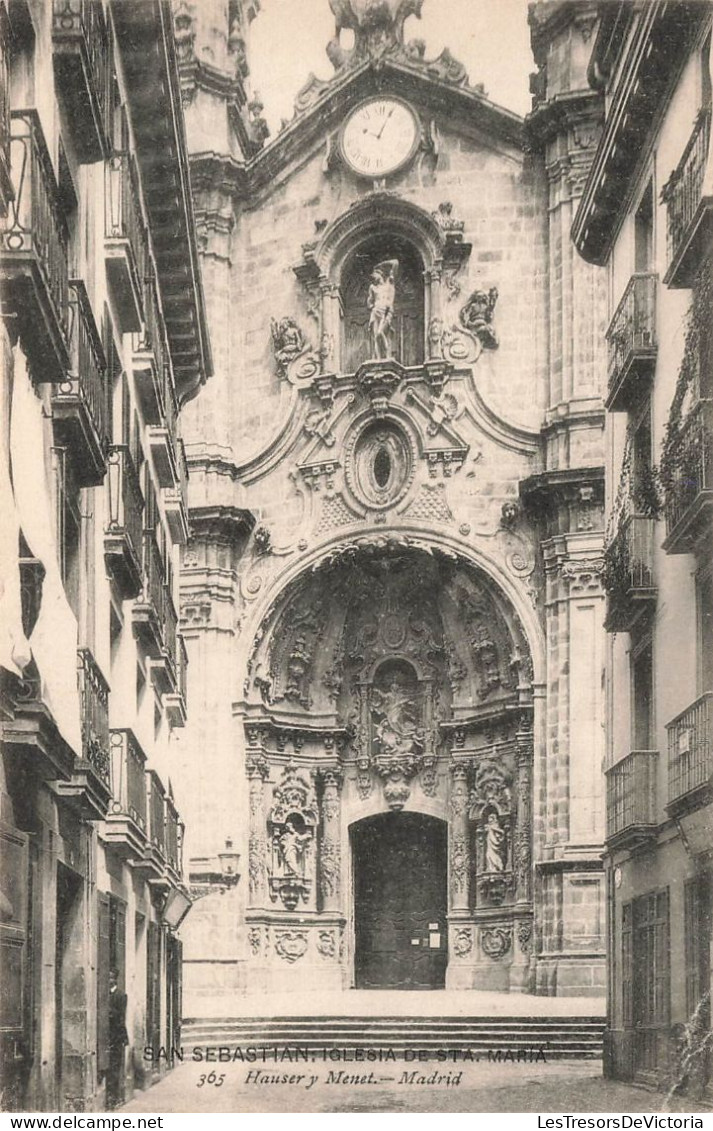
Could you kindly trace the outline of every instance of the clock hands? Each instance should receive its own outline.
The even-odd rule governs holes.
[[[389,120],[393,114],[395,107],[392,107],[382,125],[381,128],[376,136],[378,141],[380,139]]]
[[[395,107],[392,107],[381,126],[381,127],[378,133],[371,130],[366,127],[362,128],[362,133],[374,137],[379,141],[389,120],[394,112]]]

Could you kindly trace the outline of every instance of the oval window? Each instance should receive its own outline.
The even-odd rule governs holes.
[[[412,477],[412,459],[408,439],[400,427],[391,421],[369,423],[361,432],[354,443],[353,454],[348,458],[346,470],[348,483],[357,497],[370,506],[383,507],[391,505],[399,499],[407,489]]]
[[[378,450],[374,459],[373,471],[375,480],[378,486],[383,489],[387,486],[391,473],[391,458],[386,447],[382,446]]]

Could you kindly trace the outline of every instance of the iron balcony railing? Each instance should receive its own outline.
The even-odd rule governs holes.
[[[144,530],[143,539],[143,569],[144,581],[142,603],[150,605],[154,613],[160,629],[165,637],[164,627],[167,613],[166,608],[165,564],[162,556],[153,530]]]
[[[149,245],[148,234],[143,220],[140,201],[139,180],[133,157],[127,152],[115,152],[106,163],[105,226],[105,235],[108,240],[126,240],[131,248],[137,288],[141,290],[143,282],[149,270]]]
[[[708,785],[713,777],[713,692],[707,692],[667,725],[668,740],[669,803],[674,802],[695,790]]]
[[[187,678],[188,658],[187,651],[184,639],[181,634],[177,634],[177,660],[176,664],[177,690],[181,696],[185,705],[187,698]]]
[[[694,217],[702,196],[703,180],[708,157],[711,128],[711,108],[707,107],[699,112],[691,135],[678,164],[662,191],[662,199],[667,207],[667,247],[669,264],[676,257]]]
[[[113,794],[110,812],[113,817],[128,816],[144,836],[148,834],[147,795],[147,783],[145,767],[146,757],[132,730],[126,729],[112,729],[111,735]]]
[[[11,170],[14,198],[9,205],[7,217],[0,231],[0,247],[8,268],[15,256],[31,260],[39,273],[54,316],[65,342],[67,341],[69,280],[67,234],[59,203],[57,183],[38,114],[33,110],[11,111]]]
[[[178,644],[177,627],[178,619],[172,595],[168,586],[166,585],[164,599],[164,645],[172,666],[173,672],[176,673],[178,662]]]
[[[168,865],[178,874],[180,871],[179,821],[177,812],[171,801],[167,797],[166,806],[166,857]]]
[[[701,399],[690,411],[678,435],[673,448],[673,465],[669,481],[666,485],[664,509],[667,535],[672,533],[696,501],[701,492],[713,490],[713,399]]]
[[[81,280],[72,280],[70,284],[69,317],[70,368],[63,380],[54,386],[52,395],[53,415],[60,431],[59,436],[75,455],[75,467],[81,486],[93,486],[101,482],[106,471],[106,461],[110,440],[110,414],[106,359],[85,286]]]
[[[109,443],[109,392],[107,384],[106,359],[85,286],[81,280],[71,280],[70,285],[70,334],[72,370],[69,376],[72,389],[82,400],[86,406],[102,446],[106,451]]]
[[[627,834],[644,833],[656,825],[656,780],[657,752],[645,750],[632,752],[606,771],[607,785],[607,839],[621,838]]]
[[[85,136],[80,138],[80,148],[89,144],[86,114],[91,113],[97,120],[95,125],[101,132],[101,142],[106,144],[112,75],[112,69],[109,42],[102,4],[96,0],[52,0],[52,27],[54,44],[62,60],[75,55],[81,61],[82,97],[76,101],[82,115],[79,124]],[[75,96],[79,88],[76,69],[70,68],[66,76],[75,83]],[[95,160],[103,155],[99,144],[98,151],[92,145],[86,157]]]
[[[4,215],[7,204],[12,195],[12,185],[10,175],[10,139],[11,133],[9,87],[9,71],[8,60],[10,48],[10,26],[5,4],[0,2],[0,215]]]
[[[78,680],[80,699],[82,743],[82,757],[106,785],[110,785],[111,775],[111,764],[109,730],[109,686],[89,649],[81,648],[78,652]]]
[[[149,838],[152,845],[165,857],[166,853],[166,797],[164,787],[155,771],[147,772],[148,792],[149,828]]]
[[[634,359],[641,354],[648,355],[656,349],[656,294],[657,274],[646,272],[632,275],[610,324],[606,336],[608,344],[608,381],[610,391],[618,384]]]
[[[110,448],[109,461],[109,522],[106,533],[121,534],[128,543],[136,562],[140,564],[142,556],[143,520],[144,501],[138,477],[128,445],[115,445]]]

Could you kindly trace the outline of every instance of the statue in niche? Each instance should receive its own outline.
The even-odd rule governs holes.
[[[308,848],[312,839],[312,834],[297,815],[293,814],[286,820],[283,831],[279,840],[279,851],[286,871],[295,875],[304,877],[306,868],[306,861]],[[300,832],[300,825],[303,831]]]
[[[388,757],[399,758],[414,758],[420,753],[423,743],[423,731],[418,727],[419,717],[418,706],[413,693],[400,673],[393,673],[385,690],[374,688],[372,692],[372,716],[375,724],[374,731],[374,744],[378,752]]]
[[[393,357],[392,332],[395,298],[395,285],[399,264],[397,258],[377,263],[372,271],[367,299],[367,307],[370,312],[369,327],[374,357],[378,359],[386,359]]]
[[[499,814],[495,809],[491,809],[487,816],[485,824],[485,871],[490,873],[505,872],[507,865],[507,853],[506,832],[501,823]]]

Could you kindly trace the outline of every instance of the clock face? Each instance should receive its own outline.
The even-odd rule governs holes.
[[[343,158],[353,171],[362,176],[380,178],[402,167],[412,156],[416,149],[419,138],[419,128],[415,115],[406,103],[396,99],[386,98],[375,98],[356,108],[347,119],[342,129],[341,144]]]

